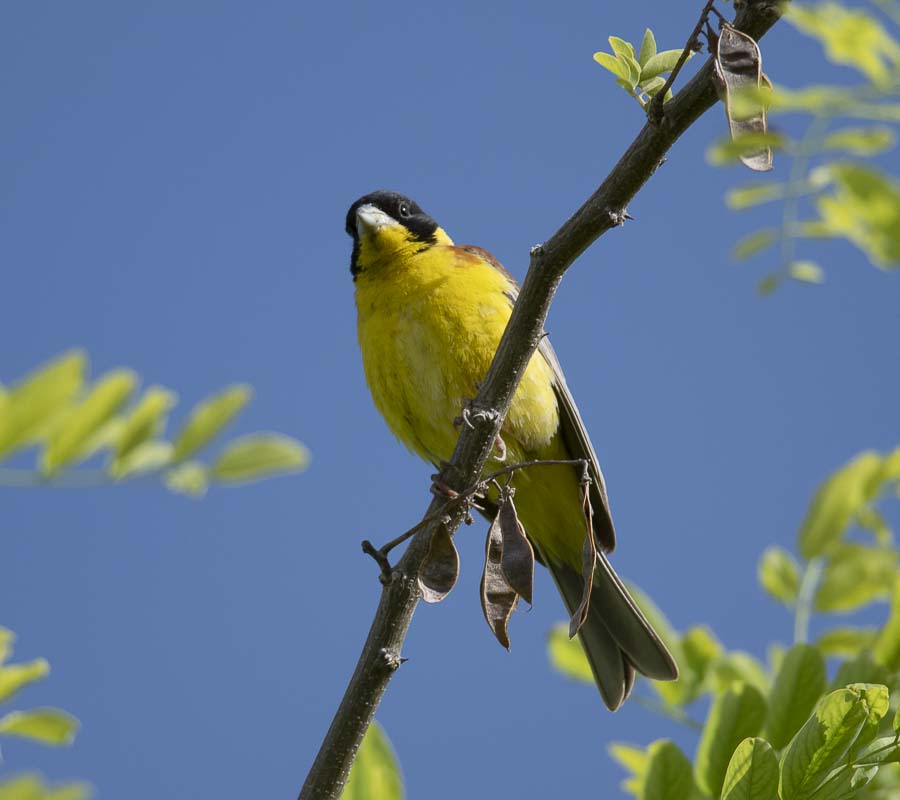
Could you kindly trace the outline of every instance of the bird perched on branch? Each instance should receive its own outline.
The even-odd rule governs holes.
[[[358,317],[358,332],[366,378],[375,403],[393,433],[417,455],[437,466],[450,459],[459,433],[454,423],[488,371],[519,291],[515,281],[489,253],[475,246],[458,246],[414,201],[395,192],[378,191],[356,200],[347,213],[346,230],[353,240],[351,263]],[[659,681],[677,678],[677,665],[612,568],[606,556],[616,544],[603,477],[594,450],[549,341],[545,336],[517,388],[501,431],[505,463],[583,459],[589,468],[592,538],[587,544],[595,549],[593,576],[582,571],[586,526],[582,471],[577,466],[541,465],[515,472],[512,479],[518,516],[539,561],[549,569],[574,620],[581,609],[584,613],[571,630],[577,630],[605,704],[614,711],[630,693],[636,671]],[[484,505],[488,514],[496,510],[496,495]]]

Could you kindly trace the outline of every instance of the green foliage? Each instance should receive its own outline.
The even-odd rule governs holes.
[[[52,745],[64,745],[73,743],[79,724],[75,718],[63,711],[51,708],[40,708],[27,711],[16,711],[10,712],[0,718],[0,734],[22,737]]]
[[[647,747],[647,762],[641,778],[637,796],[642,800],[689,800],[697,794],[692,772],[691,762],[671,740],[658,740]]]
[[[826,480],[816,492],[800,531],[798,539],[799,550],[805,559],[833,554],[840,544],[850,525],[873,501],[889,479],[884,466],[894,455],[882,456],[872,450],[860,454]]]
[[[788,9],[787,19],[800,30],[818,39],[825,49],[827,57],[834,62],[852,67],[861,72],[877,85],[889,85],[896,74],[896,70],[900,65],[900,46],[876,19],[861,9],[848,9],[835,2],[825,2],[813,7],[794,4]]]
[[[900,47],[895,34],[900,18],[891,0],[883,0],[880,4],[890,18],[883,22],[865,8],[848,8],[834,1],[805,5],[793,2],[786,6],[785,18],[803,33],[818,39],[830,61],[853,69],[863,81],[854,86],[822,84],[793,89],[778,85],[773,90],[752,88],[734,103],[767,104],[769,114],[809,116],[805,133],[794,139],[781,128],[776,140],[791,160],[788,182],[774,180],[733,189],[725,196],[728,207],[738,210],[777,200],[783,201],[780,225],[764,228],[743,238],[731,253],[736,260],[744,260],[765,252],[777,244],[777,268],[761,279],[757,287],[761,294],[769,294],[788,280],[810,284],[821,284],[826,277],[821,266],[797,255],[798,246],[807,238],[843,238],[859,248],[874,265],[884,270],[900,267],[900,182],[880,169],[852,160],[876,157],[894,148],[900,119]],[[741,144],[727,141],[711,149],[710,160],[716,164],[733,163]]]
[[[382,727],[374,720],[368,729],[351,769],[348,781],[342,795],[342,800],[402,800],[405,796],[402,779],[397,760],[390,742]]]
[[[794,558],[783,548],[772,546],[765,550],[759,564],[758,573],[758,578],[762,586],[770,595],[784,603],[790,605],[796,601],[800,583],[799,568]]]
[[[90,788],[87,784],[79,783],[71,783],[54,787],[48,786],[40,776],[32,774],[24,774],[0,782],[0,800],[87,800],[91,794]]]
[[[19,486],[52,485],[91,485],[150,477],[160,479],[171,491],[201,497],[211,483],[237,484],[301,470],[309,463],[308,451],[295,440],[280,434],[260,433],[242,437],[228,444],[210,465],[195,458],[223,432],[250,400],[251,390],[245,385],[231,386],[197,404],[172,442],[164,438],[168,415],[177,402],[176,394],[161,386],[151,386],[133,401],[140,380],[132,370],[114,369],[90,384],[87,379],[87,358],[80,350],[58,356],[0,394],[0,458],[9,457],[26,447],[39,448],[38,470],[0,469],[0,484]],[[95,456],[103,459],[101,470],[72,469]]]
[[[221,482],[235,484],[258,480],[280,473],[294,471],[305,468],[308,463],[308,454],[305,448],[291,438],[273,433],[267,433],[243,437],[232,442],[217,459],[210,470],[211,477]]]
[[[620,86],[643,107],[660,91],[666,82],[665,78],[674,68],[682,53],[681,49],[658,52],[655,37],[649,27],[645,32],[638,53],[632,44],[618,37],[611,36],[608,39],[612,53],[598,52],[593,55],[594,60],[616,77],[616,83]],[[664,100],[668,101],[672,95],[671,90],[667,90]]]
[[[0,715],[0,736],[13,736],[52,746],[68,745],[72,743],[79,727],[78,721],[68,713],[59,709],[46,707],[27,710],[10,711]],[[15,635],[7,629],[0,627],[0,702],[6,702],[14,698],[17,692],[25,687],[46,677],[49,673],[49,665],[43,658],[21,663],[6,663],[12,654]],[[46,787],[38,776],[26,775],[0,782],[0,800],[82,800],[90,795],[88,786],[80,784],[70,784],[54,788]]]
[[[785,747],[807,719],[826,686],[826,668],[824,658],[816,648],[804,643],[799,643],[784,655],[773,685],[765,731],[767,740],[777,749]]]
[[[697,749],[695,775],[699,788],[708,796],[720,796],[729,762],[736,748],[745,738],[755,736],[761,731],[766,715],[766,700],[759,690],[748,684],[736,681],[714,697]]]
[[[638,798],[708,797],[726,800],[896,800],[900,795],[900,711],[890,714],[892,692],[896,708],[900,685],[900,561],[890,527],[876,506],[898,495],[900,449],[886,453],[862,452],[824,481],[815,494],[797,536],[797,557],[781,547],[768,547],[759,562],[758,577],[764,591],[795,614],[795,645],[788,649],[776,644],[771,647],[768,666],[744,651],[729,651],[708,628],[697,626],[680,634],[639,589],[634,595],[677,656],[682,676],[674,683],[645,682],[655,699],[637,689],[638,701],[699,732],[693,767],[693,786],[683,776],[690,761],[665,739],[645,748],[617,742],[609,754],[630,773],[622,789]],[[845,613],[891,598],[887,622],[879,629],[842,625],[823,632],[814,645],[806,642],[811,614]],[[551,662],[569,677],[592,684],[592,676],[577,640],[568,641],[563,624],[550,637]],[[693,712],[703,697],[712,700],[703,724],[694,721]],[[674,794],[654,794],[661,779],[662,775],[672,785]],[[829,679],[829,658],[834,675]]]
[[[779,766],[777,758],[771,746],[766,740],[759,738],[747,738],[741,742],[735,750],[729,762],[722,788],[721,800],[774,800],[777,793],[779,777]]]

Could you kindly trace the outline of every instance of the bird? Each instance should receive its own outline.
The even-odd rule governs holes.
[[[413,452],[436,467],[450,460],[457,438],[460,415],[486,375],[519,293],[516,281],[487,250],[471,245],[458,245],[415,201],[395,191],[379,190],[361,197],[347,210],[346,231],[352,240],[350,271],[354,282],[358,337],[366,380],[376,407],[395,436]],[[636,672],[656,680],[676,680],[678,665],[611,566],[607,556],[617,544],[604,479],[591,441],[546,334],[527,368],[514,395],[500,433],[504,454],[495,447],[494,462],[584,459],[588,465],[596,557],[588,613],[577,632],[604,703],[612,712],[619,708],[631,692]],[[579,467],[539,466],[514,472],[512,480],[518,517],[539,561],[548,568],[570,614],[576,614],[585,584],[581,569],[586,522]],[[488,517],[497,510],[487,501],[483,507]]]

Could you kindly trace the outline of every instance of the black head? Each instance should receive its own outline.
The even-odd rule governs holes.
[[[351,262],[351,272],[355,275],[360,271],[357,263],[360,246],[357,222],[357,212],[363,206],[370,205],[376,208],[404,227],[409,233],[412,240],[431,245],[436,241],[435,234],[438,228],[436,221],[426,214],[416,202],[405,196],[396,192],[380,190],[361,197],[350,208],[346,216],[345,231],[354,239],[354,247]]]

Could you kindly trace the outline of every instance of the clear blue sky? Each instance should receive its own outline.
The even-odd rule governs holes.
[[[70,750],[5,743],[2,773],[36,766],[51,778],[88,778],[101,798],[294,797],[351,672],[379,594],[376,569],[359,550],[360,539],[384,540],[414,524],[428,503],[428,469],[393,440],[369,401],[358,353],[344,213],[357,196],[377,188],[396,188],[416,198],[458,241],[484,245],[521,278],[530,245],[547,237],[599,182],[641,125],[641,112],[590,58],[611,33],[637,40],[649,22],[663,47],[681,46],[697,10],[684,4],[483,2],[453,3],[7,3],[0,15],[0,253],[4,277],[0,318],[0,380],[7,381],[73,344],[89,349],[96,372],[125,364],[180,392],[184,410],[214,387],[247,380],[258,396],[235,430],[277,429],[298,436],[314,453],[308,473],[192,501],[151,486],[76,491],[2,491],[0,623],[19,632],[19,657],[47,656],[54,674],[22,695],[18,706],[59,704],[79,716],[84,728]],[[607,474],[620,540],[616,568],[648,590],[679,627],[706,622],[731,646],[761,653],[768,640],[790,638],[789,619],[755,585],[756,558],[770,541],[790,545],[814,485],[858,450],[897,445],[897,278],[876,271],[845,243],[807,249],[827,265],[828,283],[819,289],[791,286],[762,301],[753,290],[766,265],[729,263],[729,245],[777,209],[739,216],[723,209],[722,192],[750,174],[706,166],[703,150],[725,127],[717,108],[688,134],[630,209],[637,221],[606,236],[578,262],[560,290],[548,327]],[[606,758],[605,743],[673,736],[691,752],[692,738],[633,703],[609,716],[590,687],[569,683],[548,667],[544,636],[564,610],[545,574],[538,577],[535,608],[513,618],[511,654],[497,646],[481,617],[477,594],[484,530],[480,524],[460,534],[462,581],[445,604],[418,610],[400,671],[379,713],[398,750],[412,798],[610,796],[622,773]],[[786,84],[819,78],[820,49],[784,26],[764,41],[767,71]]]

